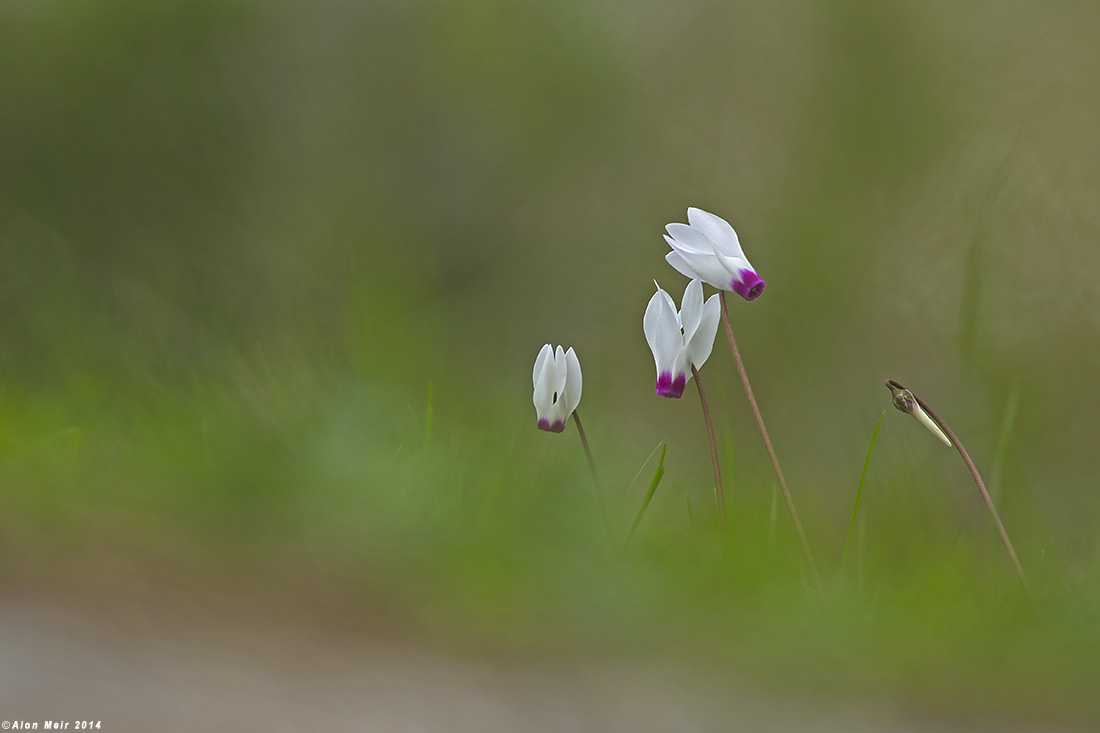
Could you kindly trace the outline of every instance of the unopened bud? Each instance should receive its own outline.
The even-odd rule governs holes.
[[[920,422],[931,432],[946,445],[950,446],[951,442],[936,422],[926,413],[912,393],[897,381],[891,379],[886,381],[886,385],[892,392],[894,405],[898,410],[911,415]]]

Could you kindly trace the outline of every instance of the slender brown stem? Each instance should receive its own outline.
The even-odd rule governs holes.
[[[596,486],[600,488],[600,482],[596,470],[593,458],[587,438],[578,411],[574,410],[572,415],[582,443],[593,480]]]
[[[719,520],[721,531],[724,535],[726,530],[725,517],[725,503],[719,462],[712,422],[704,390],[696,368],[693,364],[691,368],[693,377],[698,390],[707,431],[713,467],[715,482],[715,492],[718,506]]]
[[[724,291],[719,291],[722,318],[729,343],[746,396],[756,421],[775,474],[794,525],[818,593],[822,591],[820,578],[801,523],[769,437],[761,414],[752,391],[733,333],[729,317]]]
[[[946,435],[963,459],[992,517],[1006,551],[1024,589],[1031,602],[1035,605],[1035,599],[1021,564],[987,489],[976,467],[962,443],[951,429],[927,403],[895,380],[887,380],[887,385],[895,395],[894,402],[901,409],[898,394],[904,403],[904,395],[908,394],[916,403],[939,427]]]
[[[610,537],[614,538],[614,533],[607,508],[603,497],[602,490],[589,444],[578,411],[574,410],[572,415],[582,443],[595,487],[595,492],[602,516]]]

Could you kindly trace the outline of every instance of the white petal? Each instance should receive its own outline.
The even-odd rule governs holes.
[[[537,388],[540,376],[545,369],[547,361],[553,357],[553,350],[550,344],[545,344],[540,350],[535,361],[533,371],[533,385]]]
[[[556,349],[553,362],[554,364],[554,371],[551,378],[551,384],[553,387],[555,398],[555,403],[561,400],[564,390],[567,377],[567,368],[565,356],[565,351],[560,344]]]
[[[675,302],[667,291],[661,290],[658,285],[658,292],[662,297],[669,311],[676,316],[677,324],[679,324],[679,320],[678,313]]]
[[[731,291],[731,275],[716,256],[695,254],[679,249],[675,249],[666,255],[666,261],[681,273],[692,279],[698,279],[720,290]]]
[[[685,383],[692,377],[691,368],[691,356],[690,347],[685,343],[677,354],[673,363],[672,372],[674,383],[680,375],[684,375],[685,379]]]
[[[751,270],[755,271],[747,259],[740,256],[719,255],[717,258],[727,272],[733,277],[740,279],[740,274],[742,270]]]
[[[582,392],[582,375],[579,360],[572,347],[565,352],[566,370],[567,374],[565,384],[565,396],[563,402],[563,411],[567,417],[572,414],[579,404]]]
[[[651,297],[643,319],[643,329],[652,352],[658,373],[671,370],[678,353],[683,347],[683,339],[673,306],[668,305],[672,300],[662,289]]]
[[[728,222],[720,217],[697,208],[692,207],[687,210],[688,219],[691,226],[699,230],[714,246],[717,253],[735,256],[744,257],[736,232]]]
[[[551,390],[551,404],[547,416],[552,431],[557,432],[556,426],[563,425],[568,415],[563,413],[565,381],[567,377],[567,368],[564,348],[559,345],[556,349],[552,363],[552,369],[548,376],[548,383]]]
[[[682,328],[685,342],[689,341],[698,326],[702,313],[703,303],[702,282],[697,279],[692,279],[685,289],[682,301],[682,305],[679,316],[679,320]]]
[[[643,330],[647,342],[652,352],[656,353],[657,349],[657,342],[656,338],[657,330],[657,323],[660,317],[661,301],[661,292],[660,290],[649,299],[643,318]]]
[[[699,276],[675,250],[666,254],[665,258],[667,263],[679,272],[690,279],[697,279]]]
[[[553,392],[552,381],[554,369],[551,347],[547,343],[540,352],[535,364],[533,402],[539,419],[550,419],[553,406]]]
[[[691,355],[691,362],[697,369],[701,369],[711,353],[716,335],[720,316],[720,307],[718,295],[712,295],[703,306],[700,322],[689,341],[689,348]]]
[[[714,245],[701,230],[692,227],[681,223],[671,223],[665,226],[668,233],[665,238],[671,246],[674,241],[681,248],[699,254],[714,254]]]
[[[667,292],[660,287],[656,280],[653,280],[654,284],[657,290],[656,294],[662,296],[668,307],[673,313],[677,313],[677,310],[675,302]]]

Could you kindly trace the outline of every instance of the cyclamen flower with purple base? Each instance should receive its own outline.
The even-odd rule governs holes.
[[[712,295],[704,304],[701,280],[693,279],[685,290],[680,311],[676,310],[675,303],[669,294],[659,287],[650,300],[643,319],[643,330],[654,357],[657,372],[656,393],[661,396],[673,398],[681,397],[693,366],[697,369],[701,368],[711,353],[719,321],[720,309],[717,295]]]
[[[560,345],[554,350],[550,344],[545,344],[537,356],[533,371],[533,400],[537,415],[537,427],[542,430],[559,433],[563,431],[569,417],[576,409],[580,401],[582,388],[582,376],[579,361],[573,349],[564,350]]]
[[[736,234],[731,225],[722,218],[691,206],[686,210],[689,224],[671,223],[667,225],[665,239],[672,249],[666,256],[666,261],[679,272],[690,278],[697,278],[717,289],[733,292],[750,301],[760,296],[766,283],[755,271],[743,253]]]

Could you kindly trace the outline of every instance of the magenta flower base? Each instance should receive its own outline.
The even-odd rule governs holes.
[[[755,272],[751,270],[741,270],[739,274],[741,279],[735,278],[731,279],[730,284],[732,291],[748,301],[753,300],[761,295],[765,286],[765,281]]]
[[[537,421],[537,427],[541,430],[556,433],[564,432],[566,422],[558,420],[551,424],[549,420],[545,418],[542,418]]]
[[[663,397],[672,398],[681,398],[686,384],[686,374],[678,374],[674,380],[671,372],[665,371],[658,374],[656,385],[656,394]]]

